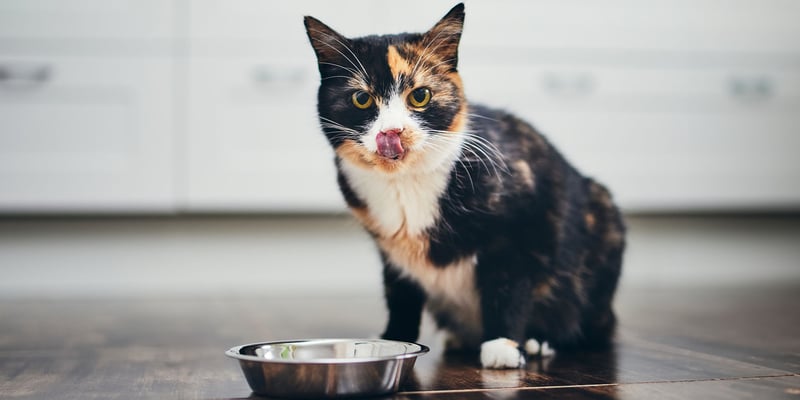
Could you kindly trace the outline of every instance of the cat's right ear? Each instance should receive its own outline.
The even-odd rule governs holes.
[[[310,42],[316,54],[321,72],[324,65],[339,64],[347,47],[348,39],[338,33],[320,21],[310,16],[304,16],[304,23]]]

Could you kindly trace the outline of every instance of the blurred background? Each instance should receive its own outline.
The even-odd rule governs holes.
[[[302,15],[314,15],[346,36],[426,30],[456,3],[449,1],[86,0],[0,0],[0,297],[348,293],[381,294],[380,266],[370,239],[347,214],[336,185],[333,155],[319,129],[314,112],[319,73],[302,25]],[[622,287],[734,286],[800,282],[800,23],[800,3],[793,0],[688,0],[656,1],[502,0],[466,2],[466,22],[459,65],[469,99],[514,111],[542,130],[579,169],[609,186],[627,216],[630,232]]]

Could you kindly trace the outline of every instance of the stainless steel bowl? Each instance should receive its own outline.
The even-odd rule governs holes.
[[[428,352],[430,348],[416,343],[371,339],[312,339],[249,344],[235,347],[227,351],[226,355],[238,359],[243,372],[253,392],[262,395],[287,398],[310,398],[379,395],[395,392],[412,370],[417,357]]]

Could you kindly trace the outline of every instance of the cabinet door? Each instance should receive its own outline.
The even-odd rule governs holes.
[[[0,57],[0,212],[96,212],[129,211],[163,212],[174,209],[173,166],[173,117],[172,61],[159,60],[30,57]]]
[[[337,188],[333,154],[318,125],[315,106],[318,77],[312,53],[305,59],[194,59],[189,68],[186,183],[185,204],[191,211],[252,210],[287,211],[339,211],[345,209]]]
[[[337,186],[333,152],[321,132],[316,114],[316,93],[319,82],[316,60],[303,26],[303,15],[313,15],[348,36],[371,34],[379,21],[373,17],[374,1],[350,0],[342,2],[269,2],[254,0],[197,0],[190,3],[187,115],[185,182],[182,203],[190,211],[252,211],[339,212],[345,208]]]
[[[800,204],[800,178],[800,161],[795,154],[800,145],[797,127],[800,123],[800,74],[787,68],[757,67],[658,68],[652,65],[642,68],[553,64],[549,65],[487,65],[464,69],[465,88],[473,97],[511,110],[536,126],[583,172],[609,185],[624,209],[635,211],[650,211],[706,209],[790,209]]]
[[[475,47],[487,49],[508,48],[523,52],[527,49],[549,50],[557,53],[567,49],[583,50],[589,58],[596,49],[615,49],[622,52],[639,50],[675,52],[678,57],[707,52],[712,54],[745,51],[768,57],[776,53],[796,50],[796,38],[800,33],[797,17],[800,13],[800,3],[792,0],[763,0],[758,2],[746,0],[675,0],[664,2],[629,0],[610,0],[599,2],[579,0],[503,0],[471,2],[466,3],[467,16],[461,47],[468,50]],[[401,2],[386,3],[387,14],[402,14],[415,9],[431,10],[438,3],[422,0],[408,0]],[[442,14],[446,9],[446,4],[440,4]]]

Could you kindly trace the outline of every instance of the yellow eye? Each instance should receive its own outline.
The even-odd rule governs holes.
[[[372,96],[368,93],[360,90],[353,93],[351,98],[353,103],[357,108],[362,109],[366,109],[372,106],[373,102]]]
[[[426,106],[429,102],[431,98],[431,92],[427,87],[422,87],[414,90],[409,94],[408,99],[409,104],[414,107],[420,108]]]

